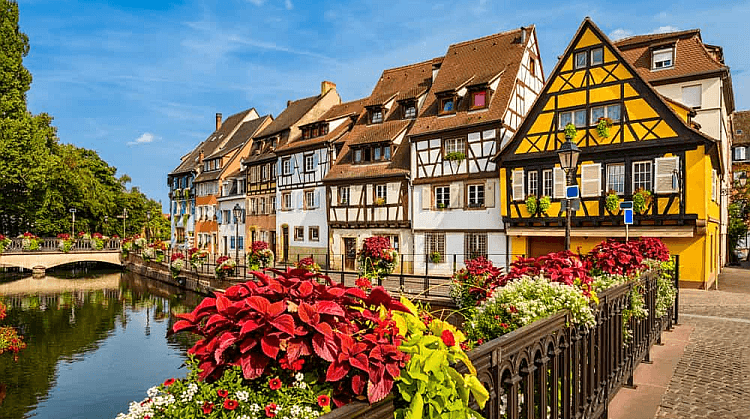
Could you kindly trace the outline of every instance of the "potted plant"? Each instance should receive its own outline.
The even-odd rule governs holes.
[[[437,251],[433,251],[429,256],[430,261],[434,264],[436,264],[440,263],[442,259],[442,255]]]
[[[312,257],[307,257],[300,260],[296,265],[296,269],[303,269],[309,271],[307,272],[316,273],[320,272],[321,268],[315,261]]]
[[[170,268],[171,274],[173,279],[176,279],[185,265],[185,256],[180,252],[176,252],[171,255],[171,263]]]
[[[650,191],[642,189],[637,189],[633,195],[633,208],[635,212],[639,214],[643,214],[647,210],[650,205],[652,197]]]
[[[384,278],[395,269],[398,257],[398,253],[392,246],[389,238],[381,236],[373,236],[365,239],[363,243],[362,250],[358,253],[359,269],[362,276],[366,278]]]
[[[614,190],[610,190],[605,200],[605,207],[610,213],[614,214],[618,212],[619,208],[619,197]]]
[[[377,206],[382,206],[386,204],[385,199],[381,197],[377,197],[376,199],[375,197],[374,204]]]
[[[58,249],[63,252],[67,253],[71,251],[73,246],[73,241],[70,235],[66,233],[61,233],[57,235],[58,241]]]
[[[600,117],[597,122],[596,129],[598,135],[602,138],[609,138],[609,130],[613,123],[613,121],[609,118],[604,117]]]
[[[235,260],[228,256],[221,256],[216,260],[217,266],[215,269],[217,279],[221,279],[227,276],[233,276],[236,265]]]
[[[564,128],[564,133],[566,137],[570,137],[571,139],[575,138],[577,134],[577,130],[574,124],[570,123],[568,123]]]
[[[196,269],[200,268],[208,259],[209,255],[207,251],[203,249],[199,249],[194,247],[194,248],[189,249],[188,253],[191,266]]]
[[[12,241],[4,235],[0,234],[0,253],[1,255],[4,251],[6,249],[11,245]]]
[[[274,255],[266,242],[262,241],[254,241],[251,246],[251,248],[246,257],[246,261],[248,269],[254,271],[270,266],[274,259]]]
[[[22,239],[22,250],[27,251],[35,251],[40,249],[39,238],[33,234],[28,232],[26,232],[18,237]]]
[[[526,208],[528,212],[532,217],[536,214],[538,207],[538,201],[536,196],[534,195],[530,195],[526,198],[525,202]]]
[[[539,198],[539,202],[538,204],[540,213],[546,214],[547,210],[549,210],[549,209],[551,205],[551,201],[550,197],[545,195]]]
[[[442,210],[446,208],[446,205],[443,203],[437,203],[436,206],[437,209]]]
[[[456,151],[454,152],[450,152],[445,155],[444,159],[447,161],[455,161],[459,162],[463,161],[466,157],[465,153]]]

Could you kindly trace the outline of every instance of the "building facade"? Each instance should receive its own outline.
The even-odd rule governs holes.
[[[500,166],[501,202],[502,215],[514,252],[537,256],[563,248],[565,223],[561,206],[566,180],[556,152],[565,140],[565,128],[569,123],[577,128],[573,140],[581,150],[574,182],[580,186],[580,209],[573,212],[571,227],[571,249],[588,251],[605,238],[623,238],[627,235],[619,202],[632,201],[636,210],[634,224],[629,230],[630,237],[648,236],[661,238],[672,253],[680,255],[680,278],[684,286],[709,287],[716,279],[720,264],[720,186],[716,173],[722,166],[719,140],[698,130],[699,125],[692,121],[693,111],[685,106],[666,100],[646,82],[612,42],[587,18],[582,24],[555,68],[535,104],[509,144],[496,158]],[[530,194],[539,202],[544,195],[552,200],[548,209],[526,205]]]

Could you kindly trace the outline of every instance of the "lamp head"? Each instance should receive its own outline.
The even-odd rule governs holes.
[[[571,137],[566,135],[566,142],[561,145],[557,152],[560,161],[561,167],[566,173],[572,170],[577,166],[578,158],[580,154],[580,149],[571,141]]]

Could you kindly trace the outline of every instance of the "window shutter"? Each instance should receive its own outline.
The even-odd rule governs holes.
[[[298,194],[299,199],[297,208],[301,209],[305,208],[305,194],[303,190],[300,194]]]
[[[553,185],[553,198],[565,198],[565,188],[566,184],[565,173],[561,168],[557,167],[556,166],[553,170],[553,176],[554,180]]]
[[[582,177],[581,194],[582,197],[595,197],[601,195],[601,164],[586,164],[581,166],[581,179]]]
[[[512,177],[513,193],[513,199],[516,201],[521,201],[525,199],[524,192],[524,169],[514,169]]]
[[[316,172],[319,164],[319,155],[317,151],[313,154],[313,170]]]
[[[432,198],[432,194],[431,187],[428,185],[424,185],[421,189],[421,209],[424,210],[429,210],[431,206]]]
[[[656,158],[654,168],[655,177],[654,192],[657,193],[673,193],[679,191],[679,185],[674,180],[675,173],[679,173],[679,157],[667,157],[665,158]]]
[[[314,193],[314,206],[315,208],[319,208],[320,206],[320,191],[316,190]]]
[[[398,203],[400,196],[400,183],[392,182],[387,184],[387,195],[388,203]]]
[[[350,204],[353,205],[359,205],[361,201],[361,197],[363,189],[363,186],[359,185],[354,185],[350,187]]]
[[[485,207],[490,208],[495,206],[495,198],[494,194],[495,190],[495,182],[488,182],[484,185]]]
[[[217,215],[217,223],[220,224],[222,223],[222,212],[220,211]]]
[[[682,87],[682,103],[688,106],[693,108],[697,108],[701,107],[701,90],[702,88],[700,84],[695,86],[688,86]]]
[[[461,183],[453,182],[450,186],[450,208],[461,208]]]

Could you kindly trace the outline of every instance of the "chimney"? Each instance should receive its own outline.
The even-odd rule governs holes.
[[[520,27],[521,31],[521,44],[524,45],[526,44],[527,39],[527,35],[526,28],[522,26]]]
[[[330,90],[335,90],[336,88],[336,84],[332,82],[328,81],[323,81],[321,84],[321,96],[325,94]]]
[[[218,131],[220,128],[222,124],[222,113],[216,113],[216,130]]]
[[[203,162],[204,157],[204,153],[203,150],[200,150],[199,159],[199,163],[202,164]]]
[[[291,105],[292,101],[293,100],[288,100],[286,106],[289,107]]]

